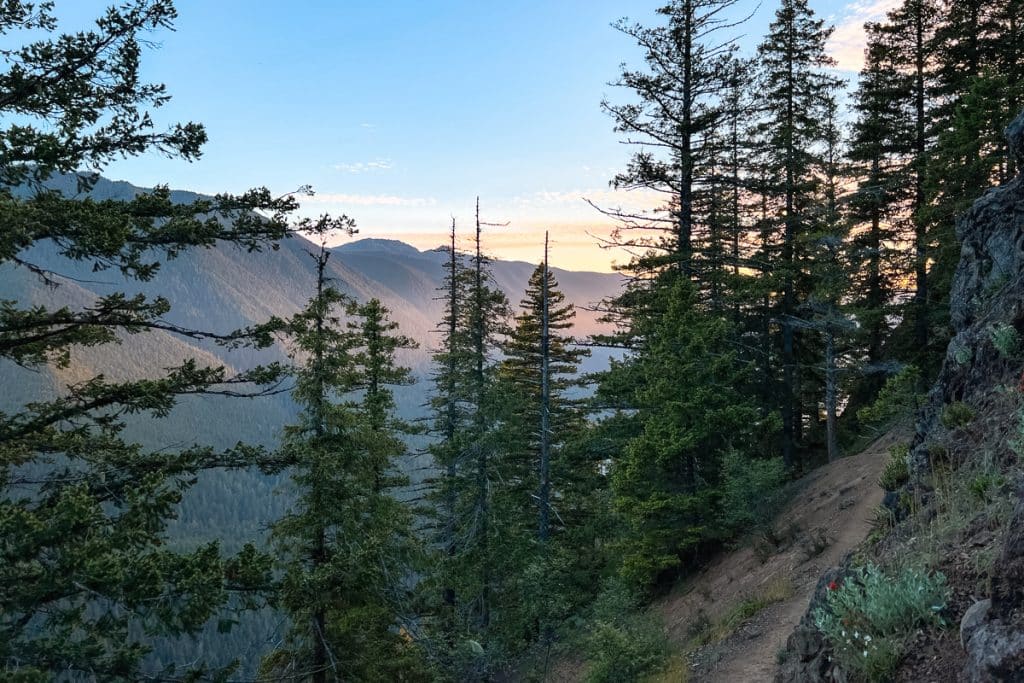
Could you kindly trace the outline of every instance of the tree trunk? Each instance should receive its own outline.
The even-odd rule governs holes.
[[[830,324],[826,329],[825,339],[826,343],[826,386],[825,397],[828,461],[833,463],[839,456],[837,425],[838,370],[836,366],[835,335]]]
[[[549,530],[550,464],[550,427],[549,423],[550,401],[549,373],[550,349],[549,322],[549,292],[548,275],[549,271],[548,232],[545,232],[544,269],[542,280],[542,303],[541,357],[540,466],[540,485],[539,498],[540,514],[538,535],[541,543],[546,544],[548,540]]]

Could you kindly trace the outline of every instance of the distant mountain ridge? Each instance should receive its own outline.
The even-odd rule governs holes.
[[[116,271],[92,272],[92,263],[64,260],[50,244],[39,244],[19,255],[26,260],[63,276],[57,289],[49,287],[27,269],[8,264],[0,265],[0,297],[24,305],[83,307],[103,295],[118,291],[168,297],[173,307],[166,320],[188,328],[224,332],[266,320],[272,316],[287,317],[301,309],[313,293],[315,269],[310,254],[318,247],[304,238],[284,239],[279,249],[253,253],[227,246],[192,250],[164,263],[151,283],[126,280]],[[426,380],[443,306],[437,291],[443,277],[445,254],[439,251],[421,251],[397,240],[368,239],[350,241],[333,249],[327,272],[338,288],[360,301],[378,297],[392,312],[403,333],[421,344],[402,358],[421,381],[395,393],[400,411],[405,417],[421,417],[430,387]],[[151,376],[188,358],[242,370],[260,362],[287,358],[281,347],[259,352],[244,350],[229,351],[217,345],[157,332],[134,335],[128,343],[93,349],[72,349],[72,364],[66,369],[27,370],[9,362],[0,362],[0,411],[11,413],[29,401],[52,398],[69,382],[79,382],[101,373],[114,380]],[[167,420],[135,419],[128,433],[152,449],[191,441],[226,448],[240,439],[274,446],[283,426],[293,420],[296,411],[287,395],[243,401],[196,397],[184,398]],[[555,270],[566,297],[581,308],[618,292],[622,278],[616,275]],[[495,281],[516,308],[535,265],[495,260],[491,266]],[[100,178],[89,195],[96,199],[129,199],[146,190],[127,183]],[[258,531],[267,520],[225,511],[222,533],[245,534]],[[597,313],[580,309],[577,334],[584,336],[600,329]],[[186,504],[180,524],[198,531],[212,520],[192,514]],[[72,197],[78,192],[73,177],[57,177],[51,186]],[[188,202],[200,196],[194,193],[175,191],[172,198]],[[587,369],[601,368],[607,356],[595,357]]]
[[[275,316],[288,317],[301,309],[314,292],[315,266],[310,254],[319,247],[300,236],[282,241],[278,249],[252,253],[225,245],[188,251],[164,263],[151,283],[126,280],[115,270],[93,272],[91,263],[68,261],[51,244],[39,244],[18,255],[27,261],[64,276],[56,288],[48,287],[26,268],[0,264],[0,300],[14,300],[19,305],[80,308],[111,292],[167,297],[173,307],[166,320],[185,327],[225,333]],[[429,393],[430,356],[437,340],[434,332],[443,312],[438,290],[442,280],[446,255],[438,250],[422,251],[400,241],[369,238],[347,242],[333,249],[327,272],[338,288],[358,300],[377,297],[391,310],[403,333],[421,345],[401,358],[420,381],[395,391],[399,412],[407,419],[423,418]],[[0,411],[11,414],[27,403],[56,397],[67,383],[81,382],[101,373],[111,379],[135,379],[154,375],[191,357],[206,365],[224,364],[238,370],[262,362],[287,359],[284,349],[230,351],[216,345],[158,331],[134,335],[127,343],[91,349],[73,349],[70,367],[33,370],[0,360]],[[289,504],[287,477],[269,477],[254,471],[206,472],[187,494],[169,531],[171,544],[184,546],[218,538],[229,552],[245,541],[263,539],[269,524],[282,516]],[[274,448],[285,425],[294,422],[297,410],[287,394],[248,400],[185,396],[166,419],[133,417],[125,435],[152,449],[202,444],[224,449],[241,440]],[[196,639],[159,640],[153,663],[167,663],[203,655],[223,664],[244,651],[243,673],[254,675],[253,665],[282,622],[270,612],[247,616],[231,634],[217,634],[213,629]],[[619,275],[554,270],[567,299],[582,307],[614,294],[621,288]],[[494,278],[516,309],[535,265],[495,260],[491,266]],[[89,195],[94,199],[128,200],[147,190],[125,182],[99,178]],[[577,335],[584,336],[600,329],[596,312],[579,310]],[[417,480],[431,467],[425,456],[413,454],[401,464]],[[56,177],[50,186],[71,197],[79,195],[74,177]],[[201,197],[195,192],[171,191],[172,201],[189,202]],[[607,354],[593,357],[587,369],[594,370],[606,363]]]

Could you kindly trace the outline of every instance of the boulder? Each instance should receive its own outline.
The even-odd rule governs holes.
[[[832,581],[841,582],[848,576],[848,561],[844,560],[842,566],[830,568],[819,579],[807,611],[792,634],[788,637],[785,648],[787,655],[777,671],[775,683],[846,683],[847,679],[844,673],[835,666],[831,658],[832,649],[814,623],[814,613],[817,608],[825,605],[828,586]]]
[[[1018,500],[1004,539],[1000,554],[993,566],[992,577],[992,600],[995,616],[1005,620],[1012,620],[1015,614],[1024,608],[1024,490],[1018,493]]]
[[[998,557],[992,569],[992,600],[982,601],[970,607],[961,622],[961,640],[967,652],[967,662],[962,673],[962,679],[968,683],[988,683],[998,681],[1024,681],[1024,558],[1024,490],[1018,496],[1018,500]],[[989,603],[987,608],[980,607],[985,602]]]
[[[960,643],[966,650],[973,634],[988,620],[991,605],[991,599],[985,599],[976,602],[967,610],[961,620],[960,627]]]
[[[998,619],[979,626],[970,639],[968,650],[968,659],[961,678],[968,683],[1024,683],[1024,632],[1018,627],[1005,624]]]

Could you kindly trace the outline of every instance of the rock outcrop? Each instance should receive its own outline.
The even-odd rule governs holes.
[[[907,488],[926,506],[931,489],[931,468],[935,444],[944,441],[943,412],[951,403],[981,401],[1000,384],[1024,387],[1024,377],[1020,377],[1020,359],[1007,352],[1005,339],[1024,339],[1024,174],[982,195],[957,223],[956,230],[962,250],[950,293],[950,312],[954,335],[937,379],[918,418],[908,461],[912,476]],[[961,624],[961,640],[968,658],[960,679],[969,683],[987,683],[997,681],[1024,681],[1024,487],[993,570],[991,598],[979,602],[965,614]],[[844,575],[844,568],[832,568],[823,575],[805,616],[786,643],[787,656],[777,675],[776,683],[834,683],[847,680],[831,661],[829,646],[814,625],[813,612],[825,602],[826,584]],[[1024,112],[1005,131],[1019,170],[1024,168]],[[898,505],[899,496],[894,496],[889,505]]]
[[[1007,372],[1016,365],[997,348],[995,331],[1001,326],[1011,326],[1019,332],[1024,331],[1024,175],[1020,175],[1002,186],[988,190],[958,221],[956,231],[961,247],[961,255],[951,288],[950,313],[954,336],[949,345],[941,371],[929,395],[927,404],[919,419],[909,459],[911,470],[918,485],[926,490],[929,471],[929,447],[942,427],[940,420],[944,406],[956,401],[966,401],[990,391],[995,385],[1008,381]],[[1024,112],[1006,130],[1007,139],[1020,168],[1024,168]]]
[[[832,649],[815,624],[814,613],[817,608],[825,605],[829,584],[833,582],[841,583],[847,576],[847,571],[839,566],[828,570],[820,577],[807,611],[792,634],[788,637],[785,648],[787,656],[780,666],[775,679],[776,683],[846,683],[848,677],[834,665],[831,655]],[[848,564],[848,558],[844,558],[843,567]]]
[[[998,681],[1024,681],[1024,491],[1019,491],[1016,508],[1010,522],[1000,555],[993,569],[991,598],[978,604],[988,603],[988,607],[969,621],[973,607],[964,617],[961,630],[964,647],[967,653],[967,662],[961,679],[969,683],[994,683]]]
[[[1018,360],[1000,346],[1000,332],[1015,338],[1024,330],[1024,175],[1019,175],[1010,182],[984,193],[957,223],[957,236],[961,243],[961,255],[951,288],[950,310],[954,336],[949,345],[944,363],[918,424],[909,460],[915,487],[928,498],[931,447],[944,428],[941,417],[946,406],[954,402],[981,400],[999,384],[1021,385]],[[960,679],[972,683],[1003,681],[1024,681],[1024,491],[1021,492],[999,556],[992,571],[992,596],[970,608],[961,621],[961,638],[968,660]],[[1024,112],[1005,131],[1018,167],[1024,169]]]

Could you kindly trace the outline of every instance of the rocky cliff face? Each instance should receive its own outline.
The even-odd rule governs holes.
[[[941,371],[918,418],[908,461],[912,478],[906,490],[928,515],[928,505],[934,495],[933,468],[945,453],[937,444],[970,441],[970,435],[949,433],[958,429],[948,417],[951,405],[963,404],[962,411],[971,411],[1005,389],[1024,391],[1024,377],[1020,376],[1024,334],[1024,175],[985,193],[958,222],[956,228],[962,251],[951,289],[951,319],[954,332]],[[1018,501],[1003,536],[1000,551],[991,571],[991,595],[963,613],[961,640],[967,661],[958,679],[972,683],[995,681],[1024,681],[1024,479],[1012,483]],[[787,642],[788,655],[775,680],[779,683],[840,683],[847,678],[831,661],[829,645],[814,626],[812,614],[826,599],[822,585],[845,572],[841,566],[826,573],[802,621]],[[1019,169],[1024,169],[1024,112],[1007,129],[1006,134]],[[982,443],[960,449],[960,458],[981,457]],[[899,495],[886,499],[893,508],[899,507]],[[1020,471],[1016,459],[1007,470]],[[944,463],[955,467],[965,463]]]
[[[910,465],[916,481],[926,490],[930,469],[928,445],[943,427],[940,418],[946,405],[959,401],[970,401],[1013,379],[1008,374],[1019,370],[1019,363],[999,348],[999,330],[1024,331],[1024,175],[1019,174],[1014,180],[1002,186],[988,190],[957,223],[957,236],[961,243],[961,256],[952,285],[950,310],[954,336],[948,347],[945,361],[919,420],[911,452]],[[1005,131],[1020,169],[1024,163],[1024,112]]]

